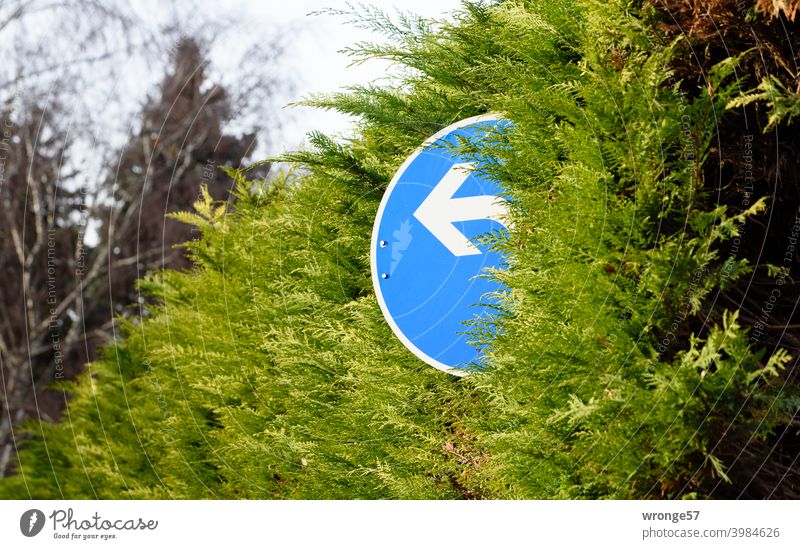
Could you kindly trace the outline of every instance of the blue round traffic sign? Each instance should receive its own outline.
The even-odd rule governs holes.
[[[504,199],[499,185],[480,172],[482,161],[459,152],[459,144],[465,140],[478,146],[490,133],[511,123],[491,114],[463,120],[444,129],[430,138],[404,162],[391,181],[380,204],[373,230],[371,260],[373,284],[382,312],[395,334],[412,353],[430,365],[455,375],[465,375],[471,366],[480,363],[481,350],[470,339],[466,324],[469,320],[488,315],[492,294],[504,289],[500,283],[482,275],[489,268],[503,268],[504,255],[475,242],[475,238],[493,231],[506,231],[508,202]]]

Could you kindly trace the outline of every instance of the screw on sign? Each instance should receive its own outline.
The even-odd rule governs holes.
[[[497,231],[507,232],[508,201],[504,199],[499,185],[481,173],[483,162],[461,152],[459,145],[465,141],[480,148],[481,143],[511,123],[492,114],[463,120],[444,129],[427,140],[397,171],[383,196],[373,229],[371,258],[373,282],[380,307],[393,332],[412,353],[430,365],[454,375],[464,375],[481,359],[481,350],[470,342],[465,322],[491,314],[487,297],[504,289],[500,283],[482,275],[487,269],[502,268],[506,259],[501,253],[475,244],[476,237]]]

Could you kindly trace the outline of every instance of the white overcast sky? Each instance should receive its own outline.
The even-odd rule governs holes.
[[[361,40],[381,40],[380,36],[345,23],[341,17],[307,14],[328,8],[346,9],[349,3],[339,0],[240,0],[236,9],[249,14],[248,20],[267,29],[277,25],[299,30],[289,47],[283,62],[288,69],[296,69],[295,101],[310,93],[333,92],[351,84],[370,82],[385,76],[387,65],[379,61],[373,61],[354,67],[347,67],[352,60],[339,51]],[[290,112],[283,113],[284,127],[279,137],[270,147],[271,153],[294,149],[302,142],[306,133],[313,130],[335,133],[347,132],[349,120],[342,115],[313,109],[293,107]],[[357,10],[360,4],[374,6],[390,14],[399,10],[437,19],[445,18],[460,6],[460,0],[368,0],[349,4]],[[211,61],[222,66],[225,60],[215,55]]]
[[[169,61],[165,53],[175,30],[203,38],[211,38],[209,82],[223,85],[231,92],[247,90],[242,78],[269,76],[293,86],[271,95],[267,92],[253,110],[252,94],[246,111],[227,129],[236,134],[258,125],[264,128],[250,160],[257,160],[301,147],[307,133],[316,130],[329,134],[346,134],[353,122],[341,114],[303,107],[285,107],[313,93],[332,93],[352,84],[366,84],[387,77],[388,62],[375,60],[349,67],[353,60],[340,50],[363,41],[384,41],[385,37],[357,27],[344,16],[318,12],[330,9],[354,12],[376,8],[392,16],[402,12],[444,21],[462,6],[460,0],[197,0],[108,0],[108,4],[130,16],[132,32],[143,32],[114,44],[116,29],[106,26],[110,39],[93,45],[100,60],[108,49],[116,52],[106,61],[84,65],[72,65],[71,60],[95,56],[95,50],[81,50],[86,29],[72,29],[56,15],[59,3],[46,0],[19,1],[30,9],[20,21],[0,32],[0,58],[13,62],[0,64],[0,81],[15,77],[14,69],[36,71],[34,60],[45,66],[52,59],[63,62],[66,81],[70,83],[71,95],[60,96],[73,131],[70,161],[81,169],[80,184],[103,180],[107,156],[124,146],[140,121],[138,115],[147,98],[156,91]],[[46,70],[44,76],[23,81],[44,90],[39,102],[46,102],[59,85]],[[247,54],[256,46],[262,54],[272,52],[276,35],[284,50],[278,59],[253,66],[258,57]],[[0,0],[0,22],[17,5]],[[96,14],[88,14],[85,21],[97,21]],[[136,37],[141,37],[141,51],[136,50]],[[133,54],[122,45],[135,44]],[[26,44],[26,50],[17,50],[17,44]],[[13,93],[31,94],[30,90]]]
[[[105,27],[112,36],[99,44],[96,54],[101,59],[107,48],[119,50],[107,62],[116,72],[109,72],[98,65],[88,64],[84,76],[70,76],[75,88],[72,105],[66,106],[78,125],[91,128],[115,149],[124,145],[137,122],[137,115],[147,96],[156,90],[168,61],[164,51],[146,45],[157,45],[159,33],[168,41],[171,35],[163,30],[176,27],[180,32],[203,38],[215,36],[211,41],[209,82],[222,84],[230,91],[243,91],[242,76],[268,74],[293,85],[293,91],[280,93],[273,104],[263,105],[264,111],[257,122],[243,116],[232,125],[231,132],[241,131],[257,123],[268,126],[253,157],[257,158],[298,148],[309,131],[318,130],[328,133],[344,133],[349,127],[348,118],[334,113],[301,107],[284,108],[286,104],[297,101],[310,94],[334,92],[352,84],[366,84],[386,76],[388,64],[378,59],[357,66],[340,50],[361,41],[384,41],[385,37],[357,27],[344,16],[318,12],[328,9],[343,10],[356,13],[373,7],[393,16],[399,11],[439,20],[446,19],[462,6],[460,0],[263,0],[104,0],[113,11],[122,12],[134,22],[131,29],[141,29],[142,55],[126,53],[122,43],[135,44],[137,37],[120,38],[120,45],[114,43],[112,26]],[[26,6],[25,18],[0,32],[0,59],[17,54],[16,43],[25,43],[30,51],[21,63],[0,63],[0,80],[13,78],[15,65],[36,72],[32,61],[55,59],[63,62],[67,71],[73,59],[95,55],[95,50],[80,50],[86,29],[73,29],[57,15],[59,3],[46,0],[18,0],[15,4],[0,0],[0,22],[18,5]],[[264,53],[273,51],[275,36],[281,36],[284,51],[278,60],[253,68],[254,56],[245,54],[256,46]],[[76,143],[72,157],[96,156],[85,145]],[[85,20],[95,21],[98,15],[92,11]],[[38,55],[37,44],[50,54]],[[275,129],[273,116],[281,126]]]

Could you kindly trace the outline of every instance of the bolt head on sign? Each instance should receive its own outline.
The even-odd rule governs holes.
[[[479,172],[483,162],[470,155],[460,154],[458,145],[465,140],[477,145],[512,123],[493,115],[484,115],[463,120],[444,129],[427,140],[406,160],[393,177],[382,199],[373,228],[371,258],[372,276],[377,298],[385,318],[395,334],[412,353],[431,366],[455,375],[466,375],[470,367],[480,362],[481,350],[470,342],[467,321],[490,315],[491,294],[505,289],[501,284],[482,275],[490,268],[503,268],[506,260],[501,253],[475,243],[475,238],[494,231],[507,231],[508,202],[502,197],[502,187]]]

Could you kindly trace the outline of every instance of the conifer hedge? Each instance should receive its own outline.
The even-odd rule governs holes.
[[[359,86],[336,95],[310,98],[309,104],[359,116],[359,131],[351,140],[311,135],[312,148],[285,157],[298,168],[265,181],[248,181],[246,170],[229,173],[237,182],[233,206],[202,197],[195,211],[178,217],[199,227],[202,237],[187,244],[197,267],[192,273],[166,272],[141,282],[141,289],[159,302],[142,322],[126,324],[120,337],[77,383],[57,387],[72,396],[61,423],[30,424],[16,475],[0,481],[1,498],[597,498],[786,497],[800,490],[794,463],[775,463],[797,436],[798,391],[791,344],[760,345],[739,307],[718,297],[761,270],[789,287],[795,266],[761,263],[756,256],[732,252],[732,243],[777,200],[766,191],[735,207],[719,201],[718,181],[708,178],[708,161],[718,150],[719,127],[743,104],[754,104],[789,125],[797,97],[783,89],[782,102],[744,94],[756,85],[745,50],[710,63],[701,82],[690,82],[679,70],[686,59],[687,37],[669,35],[664,7],[637,0],[511,0],[497,3],[466,2],[451,24],[368,13],[359,22],[383,30],[389,43],[358,45],[356,55],[394,60],[397,80],[390,86]],[[510,254],[509,270],[489,273],[509,287],[489,324],[469,326],[477,343],[488,345],[486,366],[466,378],[456,378],[419,362],[393,335],[374,300],[369,265],[371,229],[381,196],[396,168],[423,140],[453,122],[487,112],[501,113],[515,125],[493,144],[466,153],[494,159],[485,170],[502,183],[512,201],[514,222],[509,238],[491,243]],[[744,456],[757,454],[758,471]]]

